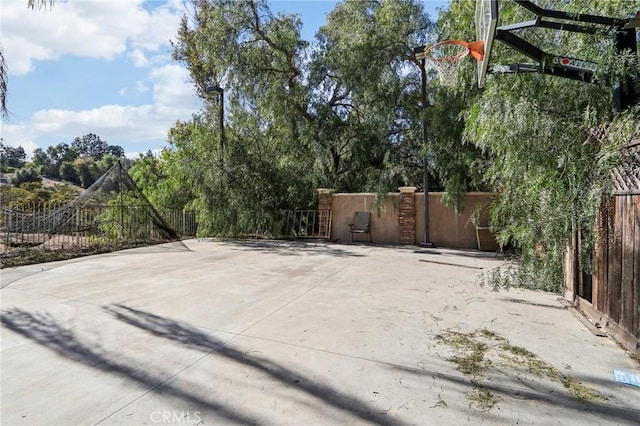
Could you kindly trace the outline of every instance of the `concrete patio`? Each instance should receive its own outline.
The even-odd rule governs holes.
[[[552,294],[515,290],[497,292],[479,285],[478,276],[503,262],[499,258],[479,252],[363,245],[343,245],[307,242],[248,241],[222,242],[190,240],[183,245],[169,244],[1,271],[1,424],[11,425],[271,424],[275,425],[432,424],[638,424],[640,417],[640,389],[613,382],[611,368],[640,371],[638,363],[608,338],[595,336]],[[472,370],[460,360],[471,360],[471,349],[480,353],[481,370]]]

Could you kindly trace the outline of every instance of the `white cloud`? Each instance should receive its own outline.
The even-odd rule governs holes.
[[[28,122],[3,126],[1,135],[11,146],[36,147],[35,142],[40,139],[60,141],[69,141],[78,136],[93,132],[109,143],[120,144],[126,143],[130,146],[137,143],[161,143],[165,141],[167,132],[178,119],[187,120],[200,108],[200,103],[189,82],[188,70],[178,65],[166,65],[150,70],[149,80],[152,84],[152,103],[140,105],[105,105],[89,109],[76,111],[64,109],[45,109],[35,112]],[[144,83],[138,82],[143,87]]]
[[[120,105],[112,97],[108,105],[89,104],[93,92],[81,92],[85,86],[95,89],[95,84],[82,80],[77,81],[78,92],[84,95],[83,107],[52,108],[46,104],[55,91],[32,101],[32,106],[44,104],[28,118],[19,122],[1,123],[0,135],[11,146],[22,146],[30,153],[39,145],[45,147],[89,133],[95,133],[108,142],[121,145],[128,151],[145,150],[147,146],[156,147],[164,143],[168,131],[178,119],[187,120],[202,106],[189,82],[188,70],[170,61],[169,40],[175,36],[181,16],[186,11],[183,0],[169,0],[161,4],[153,3],[149,10],[143,8],[143,0],[79,0],[57,1],[50,11],[30,11],[23,0],[1,0],[2,4],[2,41],[10,75],[28,75],[23,78],[43,78],[37,73],[29,74],[36,68],[38,60],[60,60],[60,70],[64,69],[66,56],[76,56],[101,60],[126,59],[134,66],[150,69],[145,79],[140,80],[137,72],[131,72],[135,77],[112,90],[121,97],[146,99],[143,104]],[[123,67],[121,75],[127,75],[127,68]],[[151,96],[142,94],[150,91]],[[18,117],[29,116],[21,113]]]
[[[17,125],[11,125],[3,122],[0,132],[3,140],[2,143],[12,147],[16,147],[21,146],[25,151],[29,158],[33,152],[38,146],[36,142],[35,143],[36,133],[32,129],[27,126]]]
[[[137,81],[136,84],[136,91],[139,93],[143,93],[148,91],[149,89],[146,85],[144,81]]]
[[[150,80],[154,82],[153,95],[154,102],[161,105],[172,106],[176,108],[181,108],[192,104],[191,100],[194,96],[194,91],[191,86],[188,71],[180,65],[172,64],[153,69],[150,74]]]
[[[131,58],[135,67],[145,67],[149,65],[149,61],[142,50],[138,48],[136,48],[128,54],[129,58]]]
[[[184,7],[178,2],[168,2],[168,3],[154,10],[148,14],[144,22],[142,22],[139,31],[136,35],[131,37],[133,46],[150,51],[157,51],[161,45],[168,45],[170,40],[173,39],[177,32],[180,20],[185,11]]]
[[[52,49],[44,47],[24,38],[8,35],[3,37],[3,46],[9,74],[20,75],[26,74],[34,70],[33,60],[41,60],[52,59],[56,56]]]
[[[33,60],[53,60],[67,54],[82,57],[111,60],[116,56],[131,50],[130,55],[136,66],[148,66],[144,52],[158,52],[162,46],[167,46],[176,33],[180,19],[185,10],[181,3],[173,0],[150,10],[145,10],[142,6],[143,0],[114,1],[108,0],[93,1],[71,0],[64,2],[56,2],[51,10],[35,11],[28,9],[24,0],[3,1],[2,10],[2,36],[4,50],[10,73],[16,75],[26,74],[34,69]]]

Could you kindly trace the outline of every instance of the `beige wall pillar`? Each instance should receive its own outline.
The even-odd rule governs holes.
[[[319,215],[319,231],[320,235],[330,238],[331,226],[332,194],[333,190],[325,188],[318,188],[318,209],[320,210]]]
[[[400,236],[399,243],[405,245],[410,245],[415,244],[415,202],[414,195],[417,187],[400,187],[400,198],[398,219],[400,231]]]

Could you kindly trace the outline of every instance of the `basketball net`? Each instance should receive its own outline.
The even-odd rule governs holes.
[[[458,72],[464,60],[469,54],[478,61],[482,60],[484,56],[484,44],[481,40],[471,43],[461,40],[447,40],[425,48],[425,58],[438,72],[439,78],[441,85],[449,87],[456,85]]]

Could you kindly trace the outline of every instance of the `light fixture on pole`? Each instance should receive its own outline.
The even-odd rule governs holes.
[[[413,48],[413,56],[416,61],[420,61],[421,77],[421,92],[422,126],[422,141],[425,152],[423,160],[423,175],[424,197],[424,241],[419,245],[427,247],[433,247],[433,243],[431,243],[429,233],[429,187],[428,164],[428,153],[429,151],[426,113],[427,103],[427,91],[426,82],[427,78],[425,66],[426,60],[425,51],[426,45]]]
[[[220,143],[221,151],[223,151],[225,142],[224,125],[224,89],[218,85],[212,85],[207,86],[206,93],[212,93],[212,92],[217,94],[219,98],[219,123],[220,139]]]

